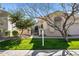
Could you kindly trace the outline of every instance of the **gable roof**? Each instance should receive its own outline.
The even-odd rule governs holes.
[[[56,11],[54,12],[49,14],[45,16],[37,17],[39,18],[43,19],[41,18],[46,18],[47,16],[51,17],[62,16],[66,15],[67,14],[62,11]]]
[[[65,13],[62,11],[56,11],[47,15],[52,16],[59,16]]]

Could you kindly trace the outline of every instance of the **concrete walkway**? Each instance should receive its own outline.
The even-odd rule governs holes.
[[[79,56],[79,50],[0,50],[0,56]]]
[[[64,38],[60,36],[58,36],[54,37],[56,36],[50,37],[45,36],[44,38]],[[70,37],[66,37],[69,38],[79,38],[79,36],[68,36]],[[41,38],[41,36],[31,36],[34,38]]]

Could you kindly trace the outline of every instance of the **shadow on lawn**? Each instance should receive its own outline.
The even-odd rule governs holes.
[[[0,50],[8,50],[14,46],[18,46],[20,44],[21,40],[21,38],[20,37],[17,37],[13,38],[8,39],[10,40],[5,40],[1,42],[0,43]],[[15,49],[15,48],[14,47],[14,49]]]
[[[29,43],[33,43],[33,48],[31,49],[36,50],[46,50],[59,49],[67,49],[69,46],[69,44],[62,39],[55,39],[49,38],[45,38],[45,39],[44,43],[45,41],[45,46],[42,46],[42,42],[41,38],[33,38],[31,42]]]
[[[51,56],[55,54],[61,50],[62,50],[61,56],[66,56],[67,54],[72,56],[72,55],[67,49],[69,46],[69,44],[62,39],[54,39],[50,38],[52,39],[46,38],[45,41],[45,46],[42,46],[42,42],[41,38],[33,38],[31,42],[29,42],[34,44],[32,49],[34,50],[32,54],[32,56],[35,56],[41,52],[44,53],[48,54],[49,53],[48,57],[49,56]]]

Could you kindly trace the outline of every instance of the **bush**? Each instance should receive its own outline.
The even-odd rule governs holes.
[[[71,36],[69,33],[68,36]]]
[[[6,31],[5,34],[5,36],[10,36],[10,31]]]
[[[12,35],[14,36],[18,36],[19,32],[18,34],[18,31],[14,31],[16,30],[12,31]]]

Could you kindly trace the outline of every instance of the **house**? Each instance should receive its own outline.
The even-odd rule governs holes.
[[[45,36],[61,36],[60,32],[56,30],[50,26],[49,26],[45,20],[37,18],[38,21],[37,22],[34,26],[33,29],[32,34],[37,35],[41,35],[42,29],[41,31],[41,26],[43,26]],[[53,20],[56,21],[55,24],[59,25],[60,27],[63,22],[64,22],[65,18],[64,20],[65,15],[66,14],[61,11],[56,11],[56,12],[49,14],[49,16],[52,20],[53,22]],[[70,27],[68,31],[68,35],[79,35],[79,15],[77,14],[75,14],[75,20],[76,18],[75,24]],[[72,21],[70,20],[74,20],[74,19],[72,16],[68,22],[69,23]],[[46,16],[42,17],[45,18],[45,17]]]
[[[0,36],[5,36],[5,32],[8,31],[10,31],[10,36],[12,36],[12,32],[13,30],[17,30],[20,35],[21,31],[22,30],[15,28],[17,27],[13,27],[16,26],[10,22],[12,21],[8,20],[10,19],[9,15],[10,16],[8,11],[4,11],[6,10],[0,8]],[[30,30],[28,33],[28,30],[25,29],[23,33],[24,34],[30,35],[31,34],[27,34],[30,33]]]
[[[15,26],[14,23],[13,25],[9,19],[10,19],[9,15],[10,16],[8,11],[3,10],[5,9],[0,8],[0,36],[5,36],[5,32],[8,31],[10,31],[10,36],[12,36],[12,31],[17,29],[12,27]]]
[[[4,35],[4,32],[11,29],[10,22],[8,21],[9,19],[9,13],[8,12],[3,10],[4,9],[0,9],[0,35]]]
[[[36,18],[36,20],[38,20],[34,26],[33,26],[31,30],[30,28],[29,35],[31,35],[31,34],[40,36],[42,32],[41,26],[42,27],[43,26],[45,36],[61,36],[61,33],[60,35],[59,31],[56,30],[48,25],[47,22],[41,19]],[[18,30],[20,32],[22,31],[20,29],[12,28],[12,25],[10,21],[9,20],[9,13],[6,11],[2,9],[0,9],[0,35],[4,36],[5,35],[5,31],[10,31],[10,35],[12,36],[12,32],[11,34],[12,30]],[[62,24],[64,20],[65,19],[61,16],[66,16],[62,13],[64,12],[56,11],[58,12],[55,12],[48,15],[53,19],[51,20],[56,20],[55,24],[56,23],[58,25]],[[70,35],[79,35],[79,15],[77,14],[75,14],[75,17],[77,21],[76,22],[76,23],[69,28],[68,33]],[[29,31],[27,30],[25,30],[24,33],[25,34]],[[72,16],[70,19],[73,20]],[[68,22],[70,22],[69,20]],[[44,16],[44,18],[45,18],[45,17]],[[61,20],[60,21],[60,19],[61,19]],[[27,33],[27,35],[28,35],[28,34]]]

